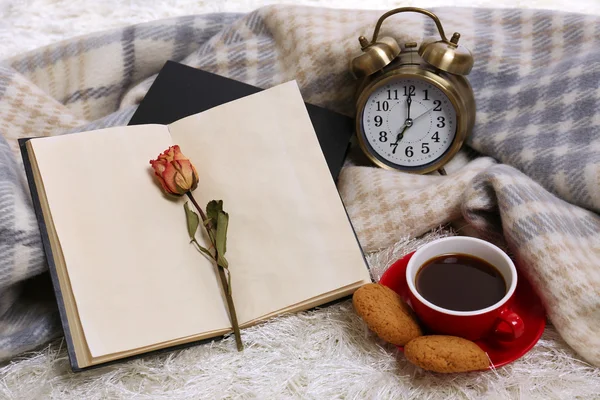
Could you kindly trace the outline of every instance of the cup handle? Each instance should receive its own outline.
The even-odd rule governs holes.
[[[507,308],[502,310],[494,326],[493,331],[493,336],[497,339],[501,341],[512,341],[517,339],[523,334],[525,329],[525,325],[523,321],[519,315],[513,311]],[[501,329],[502,325],[506,325],[511,329],[508,331],[505,329]]]

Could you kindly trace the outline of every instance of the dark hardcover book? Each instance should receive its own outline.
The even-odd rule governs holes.
[[[130,121],[128,125],[153,124],[168,124],[183,118],[209,109],[227,102],[259,92],[260,88],[172,61],[168,61],[162,69]],[[342,167],[353,131],[353,119],[321,107],[306,103],[307,110],[332,176],[336,181]]]

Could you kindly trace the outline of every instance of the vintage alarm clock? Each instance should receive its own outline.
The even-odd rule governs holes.
[[[436,15],[429,11],[413,7],[405,7],[392,10],[382,15],[376,24],[371,42],[364,36],[358,37],[363,53],[351,61],[351,72],[359,81],[356,108],[356,130],[359,144],[364,152],[374,164],[384,168],[422,174],[436,171],[445,174],[443,167],[458,151],[473,128],[476,109],[473,91],[465,76],[472,70],[473,58],[469,50],[458,44],[460,33],[454,33],[451,39],[447,39],[440,21]],[[416,12],[429,16],[436,24],[440,38],[427,39],[419,45],[415,42],[399,43],[391,37],[378,37],[379,31],[384,20],[390,16],[403,12]]]

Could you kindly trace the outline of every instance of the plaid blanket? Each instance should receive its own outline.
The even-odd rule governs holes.
[[[551,322],[569,345],[586,361],[600,367],[600,156],[600,20],[592,16],[524,10],[440,9],[435,10],[448,32],[460,31],[463,43],[473,51],[476,62],[470,77],[478,107],[476,127],[468,142],[469,150],[454,159],[448,176],[416,176],[379,169],[349,161],[340,178],[339,188],[363,248],[369,252],[387,247],[407,235],[416,237],[441,224],[465,219],[470,232],[508,247],[544,302]],[[17,138],[53,135],[126,124],[165,60],[174,60],[265,88],[296,78],[306,101],[352,115],[356,83],[348,72],[348,61],[359,49],[357,36],[370,34],[381,12],[347,11],[296,7],[272,6],[245,15],[227,14],[192,16],[138,25],[70,40],[6,60],[0,67],[0,357],[6,359],[35,347],[61,334],[53,299],[39,292],[48,287],[45,261],[17,147]],[[419,40],[436,32],[432,23],[417,15],[402,15],[397,22],[386,21],[382,33],[403,40]]]

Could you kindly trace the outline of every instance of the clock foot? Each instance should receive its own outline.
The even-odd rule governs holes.
[[[447,174],[444,168],[442,167],[437,170],[440,175],[446,176]]]

